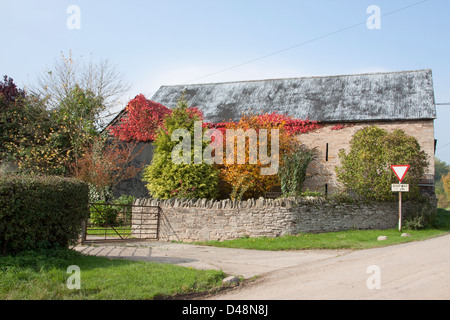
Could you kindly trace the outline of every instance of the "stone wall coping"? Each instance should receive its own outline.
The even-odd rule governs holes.
[[[134,203],[136,205],[144,205],[179,208],[194,208],[217,209],[241,209],[256,208],[279,207],[287,207],[285,208],[295,207],[303,205],[324,205],[329,204],[338,205],[343,203],[333,199],[321,197],[310,197],[291,197],[272,199],[266,199],[262,197],[255,199],[253,198],[241,201],[228,199],[220,200],[201,198],[203,199],[188,199],[178,198],[164,199],[142,198],[136,199]],[[360,202],[354,202],[355,206],[367,205],[366,203]],[[352,204],[346,203],[347,206]]]

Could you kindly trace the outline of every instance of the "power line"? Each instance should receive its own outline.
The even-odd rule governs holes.
[[[440,147],[436,149],[436,151],[441,149],[450,145],[450,143],[446,144],[445,145]]]
[[[283,52],[288,51],[301,46],[323,39],[342,32],[355,28],[367,23],[364,21],[338,30],[306,41],[283,49],[267,54],[257,58],[252,59],[236,65],[228,67],[212,73],[207,74],[203,76],[191,80],[184,84],[187,84],[202,79],[237,68],[266,58]],[[381,17],[385,17],[405,10],[429,1],[431,0],[423,0],[390,12],[381,15]]]

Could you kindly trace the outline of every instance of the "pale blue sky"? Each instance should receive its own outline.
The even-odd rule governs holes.
[[[429,0],[416,5],[421,0],[311,0],[307,1],[293,0],[244,0],[136,1],[104,1],[58,0],[46,1],[0,0],[0,20],[2,24],[0,59],[0,74],[11,76],[20,87],[35,80],[36,75],[54,62],[62,52],[67,53],[70,49],[75,57],[92,55],[96,58],[108,58],[122,72],[132,87],[123,104],[141,92],[149,98],[162,85],[262,79],[424,69],[433,69],[436,103],[450,102],[450,66],[449,60],[450,0]],[[450,106],[437,106],[438,116],[435,135],[438,140],[437,157],[450,164]],[[370,15],[366,11],[370,5],[377,5],[381,10],[381,30],[369,30],[365,23]],[[65,24],[70,15],[66,11],[70,5],[79,6],[81,15],[80,29],[69,30]]]

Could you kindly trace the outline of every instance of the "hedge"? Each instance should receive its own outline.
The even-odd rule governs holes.
[[[13,254],[26,250],[33,250],[46,249],[54,247],[67,247],[78,239],[81,229],[81,222],[89,216],[88,201],[89,189],[86,183],[74,179],[48,176],[38,176],[2,175],[0,179],[0,254]]]

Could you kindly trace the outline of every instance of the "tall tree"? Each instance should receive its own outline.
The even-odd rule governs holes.
[[[24,104],[25,92],[22,90],[17,88],[12,78],[5,75],[2,82],[0,80],[0,159],[4,158],[7,150],[6,145],[14,141],[14,137],[20,129],[22,125],[21,121],[24,108]]]
[[[101,100],[95,97],[91,92],[83,90],[76,86],[71,92],[60,104],[58,108],[48,110],[43,101],[32,95],[16,100],[14,107],[10,111],[11,116],[6,135],[2,145],[9,159],[17,164],[19,171],[24,172],[57,175],[70,175],[70,167],[73,162],[77,162],[84,154],[89,145],[98,134],[94,124],[95,120],[95,110],[101,107]]]
[[[35,135],[42,137],[42,131],[50,125],[49,113],[42,101],[26,94],[24,90],[17,87],[11,78],[4,76],[4,81],[0,82],[0,159],[16,160],[17,153],[15,151],[19,148],[27,146],[35,142],[33,138]]]
[[[449,195],[450,193],[450,173],[446,173],[448,174],[442,177],[442,178],[444,189],[447,195]]]
[[[435,158],[435,191],[438,201],[438,206],[443,208],[447,208],[448,206],[448,202],[449,198],[447,192],[445,191],[443,182],[444,178],[450,171],[450,166],[445,162],[437,158]]]
[[[57,59],[53,65],[42,72],[38,76],[35,84],[30,84],[30,92],[41,98],[45,98],[50,109],[57,109],[62,106],[62,102],[66,100],[71,96],[74,89],[78,87],[87,92],[88,91],[92,93],[96,99],[102,99],[101,108],[95,110],[95,123],[97,127],[101,127],[105,125],[105,120],[112,109],[120,103],[120,99],[129,91],[130,85],[125,82],[123,74],[118,71],[116,66],[112,64],[106,58],[96,62],[91,58],[88,62],[82,58],[74,59],[70,50],[68,55],[61,53],[60,59]]]
[[[450,173],[450,166],[445,162],[437,158],[435,158],[435,181],[437,181],[441,180],[442,177],[448,174],[449,171]]]

